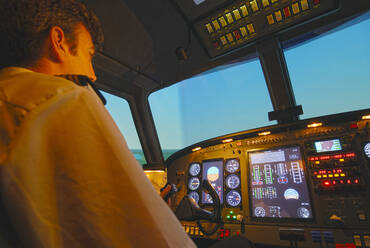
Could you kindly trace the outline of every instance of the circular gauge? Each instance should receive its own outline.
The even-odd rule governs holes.
[[[197,176],[200,172],[201,168],[199,163],[194,163],[190,165],[189,170],[189,174],[193,176]]]
[[[226,171],[230,173],[232,173],[236,172],[239,168],[239,164],[238,160],[234,159],[230,159],[232,160],[228,160],[226,163]]]
[[[199,178],[195,177],[191,177],[193,178],[190,178],[188,185],[189,189],[191,190],[195,190],[199,188],[200,184],[200,182]]]
[[[301,208],[298,208],[297,213],[298,217],[303,218],[309,218],[310,216],[310,212],[307,208],[303,207],[299,207]]]
[[[239,192],[234,190],[233,190],[229,192],[228,192],[226,196],[226,200],[229,205],[233,207],[234,207],[238,206],[241,202],[241,196]]]
[[[366,158],[370,158],[370,142],[368,142],[364,147],[364,151],[366,156],[368,157]]]
[[[238,176],[234,174],[230,174],[232,175],[227,176],[226,181],[227,186],[231,189],[236,189],[240,184],[240,180]]]
[[[265,209],[262,207],[256,207],[254,211],[256,217],[264,217],[266,213]]]
[[[199,194],[197,192],[193,191],[188,194],[189,197],[194,199],[197,204],[199,201]]]

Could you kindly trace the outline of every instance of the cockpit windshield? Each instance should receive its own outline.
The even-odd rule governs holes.
[[[153,93],[149,97],[149,102],[153,115],[164,156],[166,158],[177,150],[198,142],[225,134],[241,131],[261,126],[276,124],[273,122],[269,122],[267,113],[273,110],[264,78],[261,66],[258,60],[240,64],[224,69],[200,75]]]

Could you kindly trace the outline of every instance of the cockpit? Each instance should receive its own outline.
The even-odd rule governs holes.
[[[370,43],[369,0],[180,0],[145,2],[131,0],[87,1],[102,21],[106,38],[104,50],[98,53],[94,63],[98,78],[97,84],[108,101],[107,107],[123,133],[133,153],[157,189],[168,181],[176,186],[177,191],[172,197],[171,207],[187,233],[199,247],[208,247],[228,238],[238,236],[247,238],[257,247],[363,247],[370,247],[370,77],[369,73]]]

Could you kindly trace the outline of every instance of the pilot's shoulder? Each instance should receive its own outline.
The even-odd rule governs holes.
[[[6,101],[7,103],[21,107],[29,111],[42,104],[55,96],[66,94],[68,92],[76,91],[78,92],[82,90],[82,87],[70,80],[66,78],[40,73],[33,72],[29,70],[21,68],[11,67],[13,68],[5,68],[0,71],[0,90],[3,94],[0,94],[1,100]]]

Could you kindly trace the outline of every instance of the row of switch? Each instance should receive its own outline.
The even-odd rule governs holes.
[[[283,21],[283,18],[287,19],[293,15],[296,15],[300,13],[309,9],[309,5],[308,0],[301,0],[298,2],[296,2],[291,5],[286,7],[281,10],[273,11],[275,12],[271,14],[266,16],[267,21],[270,25]]]
[[[215,48],[218,49],[222,46],[225,46],[229,44],[242,39],[242,38],[246,38],[255,33],[256,32],[253,24],[248,24],[245,26],[243,26],[238,29],[235,30],[220,37],[219,40],[214,40],[213,43]]]
[[[248,5],[244,4],[243,5],[217,18],[206,24],[205,25],[206,29],[209,34],[211,34],[216,31],[220,30],[225,27],[249,15],[249,11],[247,6]],[[249,2],[250,10],[251,8],[252,12],[256,12],[261,9],[260,8],[261,4],[256,0],[254,0]],[[273,3],[277,2],[279,0],[262,0],[262,3],[261,1],[263,7],[268,7],[270,4],[270,2]]]

